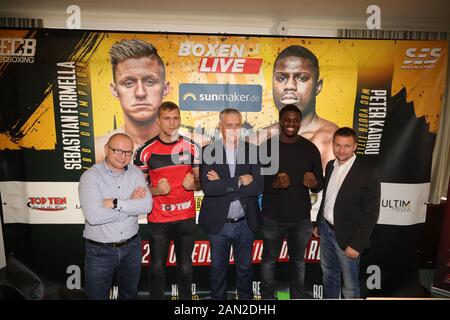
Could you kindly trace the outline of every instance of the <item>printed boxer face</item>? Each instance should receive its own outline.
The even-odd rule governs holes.
[[[157,115],[157,111],[162,102],[163,98],[170,92],[170,84],[164,80],[164,73],[161,66],[155,58],[143,57],[145,58],[132,58],[117,64],[115,75],[115,81],[110,85],[112,94],[119,99],[121,105],[124,112],[124,116],[131,121],[138,122],[152,122],[156,120]]]
[[[302,113],[306,114],[315,109],[316,97],[320,92],[322,87],[322,80],[317,79],[318,75],[317,68],[313,66],[310,60],[299,57],[292,56],[288,56],[277,61],[273,74],[273,96],[274,102],[278,110],[281,110],[284,105],[293,104],[302,111]]]

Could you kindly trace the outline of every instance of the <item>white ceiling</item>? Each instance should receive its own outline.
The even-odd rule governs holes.
[[[63,20],[67,17],[66,10],[67,5],[76,4],[81,7],[82,21],[108,20],[112,23],[119,21],[136,21],[142,23],[156,22],[160,24],[193,24],[206,25],[223,24],[250,25],[260,26],[275,23],[280,20],[287,20],[290,26],[305,28],[365,28],[368,15],[365,9],[371,4],[378,4],[381,9],[382,29],[445,31],[450,32],[450,0],[444,0],[329,0],[256,0],[252,1],[238,0],[225,0],[221,1],[207,0],[188,1],[172,0],[141,0],[119,1],[81,0],[2,0],[0,4],[0,16],[7,17],[19,17],[44,18],[44,26],[54,27],[51,20],[56,21]]]

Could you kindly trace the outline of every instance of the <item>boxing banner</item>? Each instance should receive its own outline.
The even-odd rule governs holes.
[[[79,202],[77,188],[82,173],[104,158],[103,150],[108,138],[117,131],[131,135],[136,147],[158,133],[154,119],[159,103],[171,100],[181,106],[181,132],[204,146],[217,136],[218,112],[230,106],[243,113],[243,135],[249,139],[268,128],[277,127],[279,109],[286,104],[296,104],[304,113],[300,133],[318,146],[324,164],[332,159],[331,138],[335,129],[344,126],[354,127],[358,135],[357,156],[364,158],[380,170],[382,182],[380,216],[372,237],[372,246],[361,258],[361,283],[363,296],[414,296],[420,288],[415,252],[421,224],[425,222],[426,204],[430,183],[431,157],[438,126],[447,68],[448,41],[357,40],[351,39],[149,33],[131,33],[46,29],[0,30],[0,185],[6,252],[12,251],[37,273],[70,289],[82,289],[84,281],[83,229],[84,217]],[[153,45],[161,59],[153,76],[131,95],[126,89],[128,80],[120,80],[121,67],[112,65],[111,46],[125,39],[137,39]],[[198,226],[196,246],[193,253],[195,298],[201,299],[209,296],[209,245],[206,234]],[[312,298],[322,298],[319,239],[311,238],[305,253],[307,291]],[[146,233],[146,216],[140,216],[143,259],[143,268],[140,289],[143,296],[148,290],[148,267],[151,258]],[[280,299],[289,295],[286,243],[280,253],[276,280]],[[259,297],[259,266],[263,243],[258,232],[253,251],[255,299]],[[168,254],[167,295],[175,299],[177,294],[172,245]],[[316,216],[322,194],[311,194],[313,221]],[[228,285],[230,298],[235,296],[235,286],[231,275]],[[198,213],[202,195],[199,191],[195,203]],[[233,256],[229,262],[233,269]]]

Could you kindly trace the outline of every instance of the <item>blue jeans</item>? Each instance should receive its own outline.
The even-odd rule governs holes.
[[[118,299],[136,299],[141,269],[141,241],[139,235],[128,244],[121,247],[115,247],[103,245],[99,245],[86,241],[85,248],[86,248],[85,269],[85,282],[86,292],[88,299],[97,300],[105,300],[109,299],[114,273],[116,273],[118,284]]]
[[[227,276],[229,263],[230,251],[231,245],[233,248],[236,271],[236,286],[239,299],[249,300],[253,298],[252,285],[253,278],[252,265],[252,253],[254,234],[249,228],[245,219],[236,223],[225,223],[223,228],[219,234],[208,234],[211,248],[211,259],[210,278],[212,299],[226,299],[226,294]]]
[[[359,268],[360,256],[356,259],[345,256],[345,251],[341,249],[337,243],[334,230],[325,222],[321,220],[320,227],[320,254],[321,266],[323,274],[323,283],[324,299],[340,299],[341,287],[343,297],[347,299],[360,298]]]
[[[193,275],[192,260],[192,254],[195,242],[195,236],[196,226],[195,219],[187,219],[185,220],[163,223],[153,223],[149,222],[148,226],[150,245],[151,262],[150,267],[150,299],[155,300],[160,300],[165,299],[165,277],[166,265],[170,240],[173,239],[177,266],[177,277],[179,297],[180,300],[192,300],[192,279]]]
[[[282,223],[274,221],[268,219],[264,219],[263,224],[263,253],[261,265],[261,295],[263,299],[274,299],[274,284],[275,268],[282,244],[283,238],[287,236],[290,271],[290,295],[291,299],[295,299],[306,298],[305,289],[305,267],[304,258],[306,246],[312,234],[312,224],[310,220],[306,220],[290,223]]]

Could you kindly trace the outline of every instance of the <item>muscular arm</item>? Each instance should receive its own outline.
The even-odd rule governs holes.
[[[335,124],[319,117],[316,123],[310,130],[304,131],[300,130],[300,134],[314,143],[319,150],[321,155],[321,159],[323,171],[325,171],[326,166],[329,161],[335,159],[332,145],[334,132],[339,128]]]
[[[199,167],[194,167],[193,170],[194,177],[194,181],[195,185],[194,190],[197,191],[201,190],[200,178]]]

